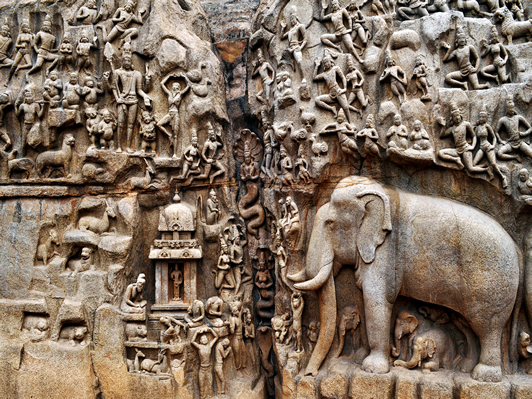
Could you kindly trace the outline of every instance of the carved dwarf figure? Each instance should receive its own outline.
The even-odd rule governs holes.
[[[470,123],[464,120],[460,110],[457,105],[453,103],[451,106],[452,121],[452,125],[440,134],[440,139],[452,135],[455,144],[455,148],[443,149],[438,152],[438,156],[445,161],[455,162],[461,170],[465,166],[469,172],[474,173],[486,172],[486,169],[478,166],[474,166],[472,152],[475,147],[477,139],[474,132],[473,128]],[[468,143],[467,139],[468,133],[472,140],[471,144]]]
[[[502,145],[497,151],[497,155],[500,159],[509,160],[517,158],[518,154],[510,154],[518,150],[527,156],[532,158],[532,149],[529,145],[525,143],[524,138],[532,133],[532,127],[524,117],[517,114],[512,96],[508,96],[506,103],[506,115],[499,119],[495,132],[497,138]],[[502,130],[506,131],[508,138],[507,142],[502,140],[500,134]],[[523,132],[519,130],[521,124],[528,130]]]
[[[58,66],[61,71],[66,65],[69,70],[74,63],[73,51],[73,47],[71,41],[70,34],[64,33],[62,41],[59,47],[59,59]]]
[[[98,140],[99,136],[98,126],[100,121],[100,117],[97,110],[92,107],[87,107],[85,111],[86,121],[85,125],[91,142],[90,148],[96,148],[96,143],[100,141]]]
[[[332,112],[336,115],[336,108],[329,104],[339,103],[345,114],[349,123],[350,121],[349,104],[346,95],[347,81],[342,71],[338,66],[334,65],[333,60],[329,52],[326,50],[322,61],[324,72],[318,75],[318,69],[320,65],[319,60],[315,60],[315,66],[313,76],[314,81],[324,80],[330,93],[321,95],[315,99],[316,105]],[[338,84],[338,80],[342,82],[342,87]]]
[[[90,43],[89,38],[85,35],[81,37],[79,42],[76,48],[76,54],[78,58],[77,65],[79,72],[82,69],[89,70],[92,65],[90,58],[90,51],[97,48],[98,37],[96,35],[93,39],[93,43]]]
[[[113,139],[117,124],[112,113],[108,109],[104,109],[101,114],[102,120],[98,124],[98,133],[100,136],[100,145],[102,149],[109,149],[114,151],[114,141]]]
[[[99,94],[103,94],[104,91],[97,82],[95,85],[95,80],[91,77],[87,77],[85,80],[85,84],[82,90],[81,96],[83,96],[85,103],[96,108],[97,108],[98,96]]]
[[[519,171],[518,176],[518,182],[517,186],[519,193],[518,198],[523,201],[532,206],[532,179],[530,179],[530,175],[529,171],[525,168],[524,168]]]
[[[206,221],[207,225],[213,225],[217,224],[219,219],[220,213],[219,208],[219,204],[216,192],[212,188],[209,193],[209,196],[205,203],[206,209]]]
[[[52,26],[50,17],[47,14],[40,30],[34,38],[33,45],[37,55],[36,63],[27,74],[31,74],[41,69],[45,61],[50,61],[51,63],[45,72],[48,74],[59,61],[60,56],[55,53],[59,50],[54,48],[56,39],[52,32]]]
[[[79,83],[78,73],[73,72],[70,74],[69,81],[64,85],[63,94],[63,99],[62,103],[64,109],[70,109],[76,111],[75,123],[77,124],[81,123],[81,116],[79,112],[80,102],[81,104],[82,89]]]
[[[63,86],[62,82],[59,78],[57,71],[51,71],[47,78],[44,82],[43,89],[43,99],[49,103],[50,108],[56,108],[61,105],[61,101]]]
[[[140,118],[139,127],[139,134],[141,141],[141,153],[143,154],[150,150],[152,154],[155,154],[156,146],[156,122],[151,112],[147,111],[143,111]]]

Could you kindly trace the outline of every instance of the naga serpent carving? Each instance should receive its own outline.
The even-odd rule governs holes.
[[[247,222],[247,230],[253,236],[258,237],[258,229],[263,223],[265,219],[265,213],[259,199],[258,180],[260,176],[259,171],[259,163],[262,158],[263,152],[262,145],[256,134],[247,129],[243,129],[236,143],[235,150],[236,160],[241,163],[241,179],[246,183],[247,193],[241,199],[238,204],[238,208],[241,215]]]

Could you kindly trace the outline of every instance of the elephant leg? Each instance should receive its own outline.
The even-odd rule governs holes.
[[[386,299],[386,288],[383,280],[377,275],[373,278],[369,278],[371,273],[375,273],[375,271],[367,271],[363,279],[363,292],[366,321],[366,331],[371,352],[364,360],[361,368],[367,372],[383,374],[389,372],[389,360],[388,355],[390,348],[390,327],[392,308],[393,306]]]
[[[337,308],[335,287],[333,275],[331,275],[326,282],[318,292],[318,301],[320,305],[320,320],[322,320],[320,327],[320,332],[319,337],[306,369],[305,375],[311,375],[316,376],[321,365],[330,350],[335,335],[336,327]]]
[[[501,343],[502,329],[497,326],[490,328],[483,328],[487,331],[477,332],[479,339],[481,348],[480,359],[479,363],[475,367],[472,373],[472,378],[484,382],[498,382],[502,381],[501,358]]]

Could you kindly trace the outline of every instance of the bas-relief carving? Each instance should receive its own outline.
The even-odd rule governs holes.
[[[222,67],[201,31],[206,15],[198,4],[180,1],[162,8],[160,0],[121,2],[87,0],[65,5],[25,5],[13,12],[0,30],[0,76],[7,88],[0,94],[1,188],[11,197],[43,196],[40,209],[27,197],[12,215],[34,225],[30,257],[31,300],[10,294],[23,304],[16,331],[24,345],[49,345],[62,351],[91,351],[94,367],[102,395],[114,385],[106,367],[123,368],[120,376],[146,394],[202,397],[246,395],[253,397],[302,394],[306,383],[326,398],[327,380],[342,370],[354,375],[360,366],[370,378],[376,374],[425,373],[423,379],[463,370],[479,381],[496,382],[530,371],[528,223],[532,192],[530,177],[530,78],[526,66],[530,30],[526,5],[515,2],[405,2],[275,1],[259,5],[247,51],[249,108],[242,119],[227,120]],[[71,205],[52,203],[48,195],[59,196]],[[347,277],[342,265],[354,265],[354,273]],[[141,377],[157,380],[145,389]]]

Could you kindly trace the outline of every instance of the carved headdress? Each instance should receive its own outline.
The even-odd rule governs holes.
[[[258,138],[253,132],[248,129],[242,129],[240,136],[237,140],[235,146],[235,157],[238,162],[244,163],[244,159],[245,155],[250,156],[254,162],[258,162],[262,159],[263,153],[263,149],[262,144]]]

